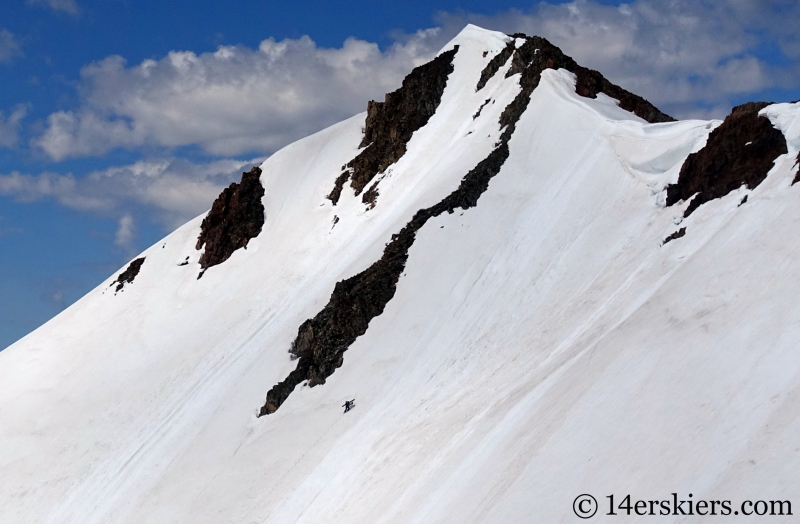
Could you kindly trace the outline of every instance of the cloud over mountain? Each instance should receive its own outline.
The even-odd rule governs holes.
[[[413,67],[431,58],[442,42],[438,30],[422,31],[382,52],[377,45],[350,37],[339,49],[320,48],[308,37],[278,41],[266,39],[255,50],[242,46],[224,46],[212,53],[197,54],[187,51],[173,51],[161,60],[148,60],[129,68],[122,57],[113,56],[87,66],[81,71],[83,104],[75,110],[54,112],[47,118],[47,130],[34,142],[54,160],[80,156],[99,155],[117,147],[132,148],[152,144],[171,147],[195,144],[211,155],[233,155],[248,151],[271,152],[290,142],[364,110],[368,100],[396,88],[405,74]]]
[[[468,22],[509,33],[520,32],[544,36],[586,65],[605,72],[610,79],[646,97],[676,117],[723,117],[736,98],[769,88],[796,86],[800,43],[794,28],[800,19],[800,5],[780,0],[770,1],[770,10],[754,0],[696,2],[685,0],[666,2],[642,0],[614,7],[587,0],[558,5],[542,3],[528,10],[512,10],[492,15],[439,13],[439,27],[407,35],[398,32],[396,43],[383,51],[374,43],[350,37],[340,48],[320,48],[311,38],[264,40],[257,49],[240,46],[221,46],[214,52],[171,51],[166,57],[129,66],[123,57],[111,56],[83,68],[80,86],[81,106],[53,113],[47,119],[46,130],[33,142],[54,160],[103,154],[118,147],[132,149],[152,144],[169,147],[197,145],[211,155],[234,155],[246,152],[270,153],[294,140],[364,110],[366,102],[394,89],[411,68],[431,58],[434,52]],[[786,64],[774,65],[760,55],[765,46],[777,47],[786,59]]]
[[[38,175],[23,174],[16,172],[0,176],[0,195],[9,195],[22,202],[52,199],[64,206],[75,210],[96,213],[121,220],[137,207],[142,207],[167,227],[172,228],[205,211],[220,190],[240,175],[242,170],[259,161],[222,160],[201,164],[196,164],[184,159],[172,159],[140,161],[133,164],[96,171],[79,178],[70,173],[64,174],[45,172]],[[131,239],[133,222],[129,221],[126,225],[120,222],[120,230],[128,231],[117,238],[117,244],[123,244]]]

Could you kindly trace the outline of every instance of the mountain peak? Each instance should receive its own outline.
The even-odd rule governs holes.
[[[795,225],[800,218],[800,192],[790,184],[800,176],[800,104],[747,105],[724,121],[675,121],[642,98],[581,66],[544,38],[501,34],[468,25],[433,61],[411,71],[401,87],[362,113],[289,145],[226,189],[207,213],[180,227],[36,332],[0,353],[0,463],[9,464],[0,487],[0,512],[9,522],[364,522],[476,522],[561,521],[584,490],[599,496],[633,481],[651,494],[696,493],[696,500],[726,500],[751,489],[753,464],[760,468],[759,490],[782,500],[796,485],[797,358],[800,281]],[[697,463],[717,485],[697,492]]]

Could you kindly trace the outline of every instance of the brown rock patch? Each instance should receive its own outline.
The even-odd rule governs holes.
[[[198,280],[208,268],[220,264],[229,258],[237,249],[246,248],[249,241],[261,232],[264,222],[264,207],[261,201],[265,191],[260,181],[261,169],[254,166],[251,171],[243,173],[241,183],[233,183],[220,194],[213,204],[211,209],[201,224],[201,231],[195,248],[199,250],[205,246],[205,250],[199,261],[202,269]]]
[[[688,156],[681,168],[678,181],[668,186],[666,203],[668,207],[680,201],[692,199],[684,214],[686,218],[703,203],[722,197],[744,185],[751,190],[763,182],[778,156],[788,153],[786,142],[782,133],[773,127],[768,118],[758,115],[758,111],[770,104],[762,102],[756,103],[752,102],[734,108],[722,124],[709,134],[706,145],[699,151]]]
[[[125,284],[132,284],[139,272],[145,260],[145,257],[134,259],[123,272],[119,274],[115,281],[112,282],[111,285],[117,284],[115,289],[115,293],[122,291]]]

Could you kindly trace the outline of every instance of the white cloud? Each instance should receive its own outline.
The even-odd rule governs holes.
[[[51,8],[55,11],[59,11],[74,16],[78,16],[81,10],[75,0],[26,0],[26,5],[39,5]]]
[[[130,214],[125,214],[119,219],[118,228],[115,234],[115,244],[127,251],[134,251],[135,249],[134,241],[135,235],[135,226],[133,218]]]
[[[23,174],[16,172],[0,176],[0,195],[13,196],[18,202],[28,202],[46,199],[52,199],[65,206],[75,210],[95,213],[120,220],[127,215],[135,215],[137,211],[146,210],[148,215],[158,220],[165,226],[171,229],[207,210],[220,191],[232,181],[239,179],[242,171],[260,163],[260,159],[250,161],[220,160],[204,164],[195,164],[183,159],[140,161],[130,165],[96,171],[79,179],[72,175],[46,172],[36,175]],[[123,235],[116,240],[129,238]],[[120,231],[125,231],[120,221]]]
[[[379,98],[398,87],[403,77],[414,67],[429,60],[444,42],[438,30],[419,31],[382,52],[376,44],[350,38],[339,48],[320,48],[308,37],[278,41],[266,39],[255,49],[239,46],[224,46],[212,53],[197,54],[186,51],[173,51],[159,61],[148,60],[130,68],[120,56],[112,56],[83,68],[81,75],[82,106],[74,110],[54,113],[47,118],[47,129],[34,143],[55,160],[78,156],[99,155],[117,147],[132,148],[149,145],[172,147],[197,144],[213,155],[234,155],[249,151],[269,153],[295,140],[364,110],[369,99]]]
[[[19,139],[18,129],[21,121],[27,113],[28,108],[27,105],[21,104],[13,108],[7,120],[1,110],[0,113],[0,147],[5,148],[11,148],[15,146]]]
[[[15,57],[21,55],[21,51],[20,47],[12,33],[4,29],[0,29],[0,63],[8,62]]]
[[[198,146],[211,155],[231,156],[249,152],[268,154],[297,139],[364,110],[369,99],[381,99],[386,92],[393,90],[413,67],[426,61],[467,22],[509,33],[522,32],[546,37],[583,65],[597,69],[614,82],[645,97],[673,116],[724,116],[733,101],[772,87],[798,87],[800,72],[800,41],[796,29],[800,20],[800,3],[787,0],[639,0],[618,6],[603,5],[593,0],[576,0],[567,4],[553,5],[542,2],[527,10],[511,10],[490,16],[440,13],[438,28],[396,36],[396,43],[382,52],[376,44],[352,38],[338,48],[320,48],[309,38],[263,41],[256,50],[242,46],[221,46],[216,52],[200,54],[176,50],[159,60],[147,60],[130,67],[122,57],[112,56],[82,68],[80,85],[81,103],[77,107],[49,115],[44,132],[32,142],[54,160],[103,154],[117,148]],[[791,63],[778,67],[758,59],[765,43],[783,51]]]

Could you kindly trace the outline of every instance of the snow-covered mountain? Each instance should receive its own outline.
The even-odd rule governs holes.
[[[800,104],[749,104],[738,108],[724,121],[674,121],[647,102],[577,64],[544,39],[490,32],[469,25],[430,63],[413,70],[401,88],[363,113],[286,147],[222,193],[210,212],[176,230],[44,326],[0,354],[0,523],[360,523],[575,522],[574,498],[588,492],[601,503],[595,522],[636,517],[606,516],[608,495],[646,500],[730,500],[735,510],[743,500],[792,500],[800,513],[800,241],[800,186],[794,188],[800,159]],[[357,406],[345,415],[341,405],[352,398]]]

